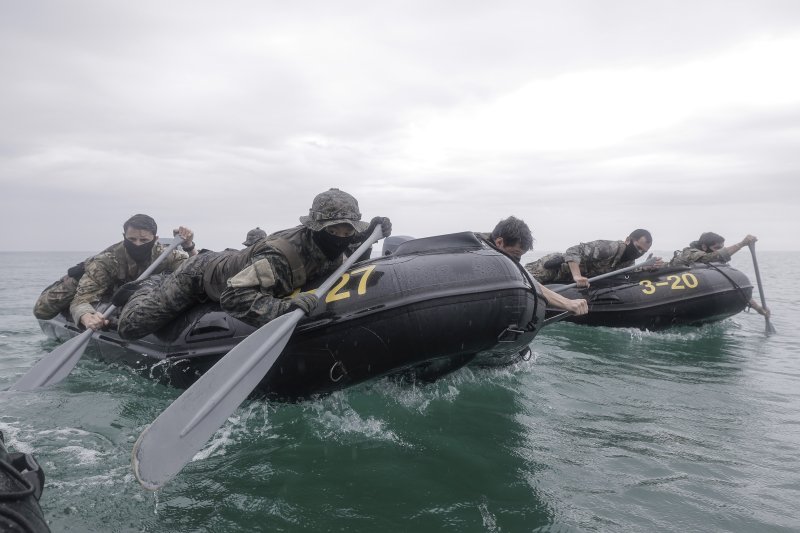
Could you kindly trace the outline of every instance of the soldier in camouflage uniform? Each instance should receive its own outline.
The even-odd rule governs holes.
[[[588,278],[611,272],[615,270],[632,266],[639,257],[649,250],[652,244],[651,234],[645,229],[636,229],[623,241],[599,240],[572,246],[564,253],[549,254],[524,266],[539,283],[576,283],[578,287],[589,287]],[[661,267],[660,257],[654,267]]]
[[[486,241],[492,246],[512,258],[515,262],[519,263],[523,255],[533,249],[533,237],[530,229],[524,221],[513,216],[500,221],[491,233],[477,233],[478,237]],[[588,302],[584,299],[569,299],[543,286],[539,288],[548,304],[553,307],[571,312],[576,315],[582,315],[588,313]]]
[[[225,312],[257,328],[296,307],[308,313],[317,305],[317,297],[308,291],[291,298],[292,293],[307,283],[328,277],[342,264],[343,257],[354,242],[363,242],[379,224],[385,237],[391,234],[391,223],[388,218],[374,217],[370,223],[362,222],[357,200],[343,190],[331,189],[316,196],[308,215],[300,217],[301,225],[274,233],[239,251],[203,253],[187,262],[174,273],[163,278],[157,286],[143,286],[133,293],[120,314],[118,328],[120,336],[127,339],[140,338],[163,327],[193,304],[209,300],[218,301]]]
[[[752,235],[748,235],[736,244],[726,247],[724,237],[712,232],[704,232],[697,241],[691,242],[689,246],[680,251],[675,251],[674,256],[670,262],[670,266],[690,266],[695,263],[710,263],[715,262],[726,263],[730,261],[732,255],[745,247],[756,242],[757,238]],[[761,306],[755,299],[751,299],[748,305],[764,316],[770,317],[770,309]]]
[[[675,251],[674,256],[670,262],[670,266],[689,266],[694,263],[726,262],[730,261],[732,255],[744,247],[756,242],[757,238],[751,235],[747,235],[742,241],[729,247],[725,247],[725,238],[713,232],[704,232],[697,241],[693,241],[689,246],[680,251]]]
[[[109,247],[86,263],[85,270],[78,283],[69,309],[75,323],[96,330],[109,324],[95,308],[101,301],[107,300],[117,288],[135,279],[148,268],[153,261],[163,253],[165,247],[158,243],[157,226],[154,220],[147,215],[136,214],[123,224],[124,240]],[[182,226],[173,232],[183,239],[183,252],[175,250],[157,267],[154,273],[175,270],[188,258],[188,254],[195,254],[192,230]]]

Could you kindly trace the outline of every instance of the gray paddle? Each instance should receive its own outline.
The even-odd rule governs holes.
[[[588,279],[589,284],[590,283],[610,277],[653,264],[659,259],[654,257],[652,253],[648,255],[647,260],[640,264],[637,264],[593,277]],[[559,321],[571,315],[571,314],[568,310],[557,315],[550,317],[543,322],[542,326],[546,326]],[[566,285],[554,289],[550,289],[554,292],[559,293],[571,288],[576,287],[578,283],[574,283]]]
[[[761,303],[762,307],[766,309],[766,304],[764,292],[755,251],[755,243],[748,244],[752,257]],[[765,333],[776,333],[776,329],[772,325],[768,316],[765,316]]]
[[[68,376],[82,356],[93,334],[93,330],[88,328],[79,335],[68,340],[38,361],[30,370],[11,386],[10,390],[26,391],[50,386],[58,383]],[[142,280],[149,276],[157,267],[183,240],[176,238],[148,268],[138,277],[136,281]],[[112,303],[102,314],[102,318],[107,318],[114,311],[115,307]]]
[[[195,455],[264,378],[287,344],[297,324],[305,315],[302,310],[296,309],[265,324],[234,347],[170,405],[141,433],[133,448],[132,465],[135,476],[144,488],[156,491],[176,475]],[[347,269],[375,242],[383,236],[379,225],[365,242],[314,292],[321,299]]]

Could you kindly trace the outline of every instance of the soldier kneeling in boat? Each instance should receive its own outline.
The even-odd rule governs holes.
[[[490,234],[478,234],[481,238],[519,263],[523,255],[533,249],[533,238],[532,233],[528,226],[523,220],[511,216],[500,221]],[[584,299],[569,299],[545,287],[540,285],[541,292],[547,302],[550,306],[570,312],[576,315],[583,315],[588,313],[588,302]]]
[[[703,232],[697,241],[691,242],[689,246],[680,251],[675,251],[674,256],[670,262],[669,266],[690,266],[695,263],[707,263],[715,262],[726,263],[730,261],[732,255],[748,245],[756,243],[757,237],[749,234],[738,243],[725,248],[725,239],[721,235],[711,232]],[[762,315],[770,317],[769,309],[761,306],[756,300],[751,298],[748,305]]]
[[[192,305],[209,300],[217,301],[228,314],[257,328],[297,307],[308,314],[316,307],[317,297],[308,291],[291,298],[293,292],[315,279],[328,277],[342,264],[344,256],[354,243],[364,242],[379,224],[385,237],[391,234],[391,221],[384,217],[374,217],[370,223],[362,221],[358,203],[352,195],[338,189],[331,189],[316,196],[308,215],[300,217],[301,225],[274,233],[239,251],[202,253],[188,261],[175,272],[161,279],[156,285],[145,283],[140,287],[124,287],[114,296],[115,305],[125,304],[119,317],[118,332],[122,338],[137,339],[160,329]]]
[[[152,217],[142,214],[136,214],[123,223],[123,241],[110,246],[105,250],[68,269],[67,275],[45,288],[35,303],[34,314],[39,319],[48,320],[69,309],[76,324],[97,329],[108,324],[101,314],[95,312],[95,304],[107,298],[122,285],[135,279],[162,253],[164,247],[157,243],[157,225]],[[182,226],[172,232],[184,239],[183,248],[185,253],[175,250],[155,271],[176,270],[180,264],[191,255],[196,254],[191,230]]]

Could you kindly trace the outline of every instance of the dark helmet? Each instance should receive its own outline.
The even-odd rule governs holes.
[[[242,244],[245,246],[250,246],[256,242],[260,239],[266,237],[267,233],[263,230],[257,227],[247,232],[246,240]]]
[[[362,221],[357,200],[351,195],[336,188],[332,188],[327,191],[319,194],[315,197],[308,216],[300,216],[300,222],[314,231],[320,231],[326,227],[344,223],[351,225],[358,232],[362,232],[369,227],[369,223]]]

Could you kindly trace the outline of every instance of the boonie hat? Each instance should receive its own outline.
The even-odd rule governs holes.
[[[362,232],[369,227],[369,223],[361,220],[361,216],[357,200],[351,195],[336,188],[331,189],[316,196],[309,211],[309,215],[300,217],[301,223],[314,231],[320,231],[327,227],[344,223],[351,225],[357,232]]]
[[[242,244],[245,246],[250,246],[260,239],[267,236],[266,232],[258,227],[257,227],[247,232],[246,239]]]

